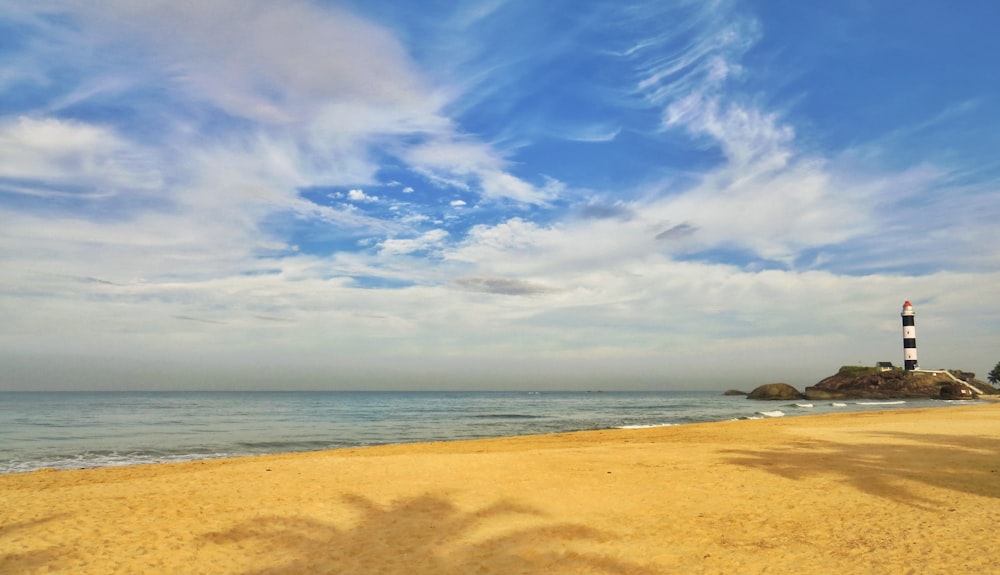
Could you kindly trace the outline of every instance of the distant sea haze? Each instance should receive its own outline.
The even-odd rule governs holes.
[[[69,469],[215,458],[413,442],[442,441],[616,428],[632,428],[834,412],[917,407],[948,407],[950,402],[927,400],[884,402],[760,402],[714,392],[656,392],[220,392],[0,392],[0,473],[24,472],[43,468]]]

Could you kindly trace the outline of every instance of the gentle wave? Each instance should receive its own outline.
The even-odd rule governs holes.
[[[927,400],[818,403],[807,409],[804,400],[779,407],[714,392],[613,392],[598,394],[580,392],[303,392],[175,392],[155,393],[118,392],[94,393],[0,392],[0,474],[46,468],[69,469],[171,462],[426,441],[441,441],[606,429],[640,429],[714,421],[758,419],[820,413],[918,407],[948,407],[948,402]]]
[[[860,402],[856,402],[856,405],[869,406],[897,405],[905,404],[907,401],[900,400],[898,401],[880,401]]]
[[[171,454],[153,453],[112,453],[85,453],[69,456],[53,456],[21,461],[17,460],[11,460],[0,462],[0,474],[28,472],[43,469],[53,469],[64,470],[85,469],[101,467],[115,467],[162,463],[174,463],[245,456],[252,454],[241,452],[204,452]]]
[[[250,450],[255,453],[283,452],[286,451],[309,451],[329,449],[348,446],[348,444],[327,440],[291,440],[289,441],[247,441],[237,442],[236,445]]]
[[[482,414],[472,415],[471,417],[475,419],[543,419],[546,417],[536,415],[509,413],[511,414],[500,413],[498,414]]]

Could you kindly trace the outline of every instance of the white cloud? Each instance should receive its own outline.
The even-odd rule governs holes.
[[[434,183],[480,193],[490,198],[538,204],[551,199],[558,188],[547,185],[539,188],[511,172],[503,152],[460,133],[442,111],[455,87],[432,84],[390,30],[341,8],[301,1],[286,2],[279,10],[263,0],[184,3],[157,1],[140,4],[109,0],[94,8],[81,8],[77,3],[53,1],[47,9],[64,16],[65,26],[42,25],[46,20],[39,18],[36,23],[50,38],[58,31],[61,42],[51,49],[88,75],[58,98],[51,111],[99,98],[118,98],[132,90],[157,92],[158,100],[148,117],[159,120],[158,138],[166,141],[174,160],[193,166],[184,156],[195,157],[202,148],[234,158],[242,146],[248,155],[266,147],[282,153],[298,186],[375,184],[379,166],[370,153],[373,148],[397,155]],[[211,123],[211,134],[200,122]],[[80,43],[94,48],[80,51]]]
[[[623,129],[619,126],[610,127],[606,125],[593,125],[578,130],[565,136],[569,139],[582,142],[597,143],[601,143],[614,141]]]
[[[667,197],[648,206],[643,211],[645,218],[667,222],[684,222],[694,230],[689,239],[689,249],[704,249],[715,247],[743,247],[763,258],[791,262],[803,248],[837,244],[866,232],[874,225],[871,206],[865,204],[865,188],[851,188],[828,172],[824,163],[819,161],[799,160],[781,170],[750,166],[760,172],[749,174],[724,168],[706,177],[701,184],[682,194]]]
[[[444,89],[430,84],[394,36],[386,29],[337,7],[292,1],[277,10],[267,2],[223,0],[209,3],[158,2],[138,4],[108,0],[98,10],[82,9],[74,3],[61,4],[82,25],[80,36],[115,56],[97,66],[73,54],[80,67],[97,71],[113,91],[128,88],[118,80],[130,76],[157,85],[174,109],[193,111],[190,117],[201,117],[207,104],[228,117],[248,119],[257,139],[274,139],[295,152],[294,166],[314,184],[374,183],[378,168],[368,153],[376,145],[397,153],[434,181],[521,201],[538,201],[531,186],[506,173],[506,165],[491,147],[457,134],[453,123],[441,113]],[[204,137],[198,125],[178,126],[169,135],[186,140]],[[391,138],[415,135],[443,144],[400,144]],[[189,147],[190,141],[173,142],[176,150]]]
[[[313,117],[326,102],[370,102],[376,107],[388,105],[419,109],[426,107],[420,78],[402,47],[388,31],[337,7],[321,7],[301,1],[284,2],[280,9],[263,0],[223,0],[207,3],[156,1],[139,4],[121,1],[106,1],[97,9],[85,9],[66,4],[94,33],[94,39],[100,43],[146,49],[148,57],[170,72],[173,80],[196,100],[207,100],[235,115],[267,123],[297,122]],[[353,54],[352,58],[330,57],[336,54]]]
[[[693,4],[679,8],[685,10],[692,7],[697,14],[691,17],[687,27],[668,27],[652,38],[644,38],[625,54],[642,63],[643,74],[636,87],[652,102],[659,105],[686,100],[692,97],[706,98],[717,92],[725,82],[743,71],[738,61],[756,42],[760,36],[759,26],[754,19],[737,17],[731,11],[720,9],[718,4]],[[651,52],[666,54],[651,58],[645,57]]]
[[[428,178],[441,184],[465,190],[480,189],[486,198],[509,199],[530,204],[542,204],[552,199],[561,188],[551,180],[541,189],[513,175],[506,170],[507,162],[491,148],[483,144],[462,139],[447,138],[434,140],[414,147],[405,152],[405,160]]]
[[[390,255],[403,255],[415,252],[436,249],[440,248],[449,235],[447,231],[439,229],[435,229],[427,232],[416,238],[402,239],[388,239],[378,243],[379,254]]]
[[[738,19],[729,14],[703,13],[704,30],[674,52],[674,58],[659,59],[637,86],[653,105],[662,106],[663,130],[683,130],[702,146],[717,146],[725,161],[695,176],[695,184],[677,192],[670,184],[649,187],[654,199],[637,209],[645,222],[655,225],[658,220],[661,231],[683,223],[689,232],[669,247],[676,254],[717,248],[743,250],[762,258],[792,264],[805,249],[838,244],[867,233],[874,224],[870,188],[840,174],[825,158],[804,154],[797,149],[794,129],[777,114],[752,105],[726,87],[742,70],[738,61],[760,36],[757,24],[752,20]],[[666,33],[635,48],[633,58],[673,37]]]
[[[359,189],[352,189],[347,192],[347,198],[352,201],[363,202],[378,202],[380,197],[366,194],[363,190]]]
[[[479,173],[484,194],[488,197],[497,198],[507,198],[527,203],[540,204],[552,199],[551,188],[538,188],[523,180],[503,171],[497,170],[486,170]]]
[[[9,178],[19,183],[4,185],[5,189],[29,195],[47,196],[70,195],[76,197],[106,197],[120,192],[134,190],[148,191],[158,189],[163,183],[153,158],[139,147],[123,139],[111,129],[86,123],[48,118],[21,117],[0,123],[0,177]]]
[[[26,117],[0,120],[0,173],[5,191],[32,195],[139,193],[152,200],[113,222],[47,204],[45,216],[17,209],[15,201],[0,207],[0,266],[4,272],[1,348],[39,356],[52,351],[113,356],[122,348],[146,357],[252,365],[265,360],[322,375],[414,357],[413,366],[458,365],[475,374],[489,358],[516,357],[569,371],[598,356],[610,377],[672,373],[683,379],[661,384],[684,387],[708,357],[725,357],[792,374],[811,384],[839,361],[892,359],[898,351],[898,305],[904,297],[921,297],[921,342],[929,341],[926,363],[945,356],[952,367],[973,366],[993,352],[997,273],[923,273],[922,256],[991,270],[1000,265],[996,225],[980,225],[996,204],[993,188],[954,203],[949,171],[931,164],[893,174],[852,158],[803,153],[791,122],[724,89],[742,71],[738,61],[757,31],[751,23],[694,36],[673,56],[649,60],[636,85],[662,115],[662,129],[721,151],[719,166],[685,174],[687,186],[666,181],[635,190],[607,189],[607,208],[596,204],[582,217],[559,217],[557,200],[578,192],[540,174],[523,175],[512,151],[462,133],[442,96],[456,87],[428,84],[435,75],[420,69],[389,30],[337,8],[308,3],[222,2],[106,2],[96,9],[66,3],[81,28],[46,50],[61,50],[87,78]],[[385,154],[426,177],[428,182],[519,204],[516,216],[474,226],[464,237],[438,228],[417,204],[392,203],[395,221],[370,217],[360,205],[323,206],[303,198],[303,188],[350,190],[336,196],[356,203],[393,200],[365,193],[379,182]],[[145,120],[157,128],[154,138],[124,122],[104,125],[55,117],[70,105],[111,102],[132,88],[157,95]],[[919,272],[908,275],[865,270],[864,277],[806,270],[796,260],[813,251],[813,261],[830,261],[856,243],[864,244],[852,260],[899,260]],[[369,249],[313,255],[292,246],[285,219]],[[787,263],[788,270],[762,270],[681,259],[703,250],[730,248]],[[613,143],[618,124],[598,121],[569,134],[586,141]],[[630,52],[633,63],[647,50],[678,40],[673,29]],[[386,281],[393,289],[359,289],[354,277]],[[32,85],[56,82],[52,69],[40,66]],[[473,210],[448,210],[445,218],[465,219]],[[915,246],[912,254],[891,253],[901,245]],[[912,238],[913,221],[926,232]]]
[[[757,163],[760,169],[774,169],[783,167],[789,155],[787,148],[795,133],[790,127],[781,125],[776,115],[737,104],[731,104],[723,110],[723,106],[717,98],[706,100],[698,95],[673,104],[667,108],[667,125],[682,125],[695,134],[703,134],[711,137],[720,144],[727,158],[734,168],[753,169]]]

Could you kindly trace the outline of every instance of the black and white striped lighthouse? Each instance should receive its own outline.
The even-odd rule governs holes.
[[[918,368],[915,331],[915,316],[911,302],[907,300],[904,302],[901,314],[903,331],[904,370],[910,371]]]

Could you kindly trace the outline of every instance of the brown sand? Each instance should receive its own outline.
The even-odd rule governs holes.
[[[1000,573],[1000,404],[922,410],[888,411],[461,442],[408,445],[199,462],[69,471],[46,471],[0,476],[0,573],[184,574],[371,573],[393,574],[562,573],[806,573],[939,574]]]

